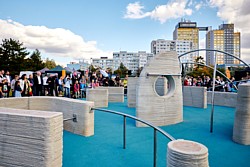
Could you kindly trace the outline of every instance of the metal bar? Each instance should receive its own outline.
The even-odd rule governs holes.
[[[124,120],[123,118],[123,149],[126,149],[126,116],[123,116]]]
[[[215,62],[214,60],[215,63],[213,75],[213,81],[212,96],[212,106],[210,120],[210,133],[214,132],[213,131],[213,122],[214,108],[214,95],[215,91],[214,93],[215,89],[215,80],[216,76],[217,62],[217,56],[216,55],[218,54],[215,53]]]
[[[157,165],[157,131],[154,127],[154,155],[153,166],[156,167]]]
[[[250,65],[246,63],[246,62],[239,58],[231,54],[220,50],[212,49],[196,49],[198,50],[194,50],[186,52],[178,56],[179,61],[181,57],[194,52],[204,51],[208,51],[223,53],[232,57],[240,61],[244,64],[250,68]]]
[[[172,140],[170,141],[176,140],[176,139],[166,132],[160,128],[156,126],[152,125],[152,124],[137,117],[126,114],[119,112],[117,112],[112,110],[108,110],[99,108],[91,108],[91,110],[100,111],[106,112],[118,115],[126,116],[127,117],[135,120],[145,124],[153,128],[154,128],[170,140]]]
[[[73,122],[77,122],[77,118],[76,113],[75,115],[74,113],[72,118],[67,118],[62,120],[65,121],[73,120]]]

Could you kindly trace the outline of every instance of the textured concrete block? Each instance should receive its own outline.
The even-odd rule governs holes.
[[[189,106],[201,108],[207,108],[207,91],[206,87],[196,87],[188,86],[184,86],[183,93],[183,105],[185,106]]]
[[[209,166],[208,157],[208,148],[203,145],[199,143],[191,141],[185,140],[175,140],[168,143],[167,162],[167,166],[170,167],[207,167]]]
[[[136,90],[138,79],[138,77],[130,77],[128,78],[127,89],[127,103],[128,107],[135,108],[136,106]]]
[[[63,118],[62,113],[54,112],[27,110],[14,109],[6,108],[0,108],[0,124],[1,128],[0,133],[0,148],[1,152],[0,157],[0,166],[27,166],[62,167],[62,140],[63,122]]]
[[[243,85],[239,85],[238,93],[236,110],[234,123],[233,134],[233,140],[238,143],[245,145],[250,145],[250,84],[241,84]]]
[[[218,92],[216,91],[214,95],[214,105],[230,107],[236,107],[237,103],[237,93],[227,92]],[[213,92],[209,91],[207,93],[207,104],[212,104],[212,93]]]
[[[95,89],[103,89],[108,90],[108,101],[111,102],[124,102],[124,87],[98,87]]]
[[[161,126],[166,125],[178,123],[183,120],[183,107],[182,90],[180,72],[179,64],[176,52],[167,52],[155,56],[144,68],[139,77],[138,82],[136,101],[136,116],[152,123],[157,126]],[[137,126],[145,126],[144,124],[137,122]],[[160,96],[164,94],[164,96]]]
[[[106,89],[87,89],[86,94],[86,100],[89,101],[93,101],[95,105],[95,107],[108,107],[108,90]]]

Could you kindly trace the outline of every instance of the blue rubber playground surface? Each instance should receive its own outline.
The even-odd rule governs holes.
[[[63,167],[153,167],[153,129],[148,127],[142,128],[137,128],[135,125],[135,121],[127,118],[127,148],[123,150],[123,117],[121,116],[99,111],[95,111],[95,135],[91,137],[85,137],[77,135],[64,131],[63,142]],[[205,145],[208,149],[209,153],[209,165],[212,167],[250,167],[250,146],[246,146],[238,144],[232,141],[233,126],[235,109],[227,107],[215,106],[214,119],[214,129],[213,133],[210,133],[210,118],[211,106],[209,105],[207,109],[202,109],[190,107],[184,107],[184,121],[178,124],[160,127],[177,139],[183,139],[195,141]],[[168,139],[161,134],[157,132],[157,167],[166,167],[166,155]],[[124,103],[109,103],[109,107],[105,109],[113,110],[129,114],[135,116],[135,108],[127,108],[127,102],[126,99]]]

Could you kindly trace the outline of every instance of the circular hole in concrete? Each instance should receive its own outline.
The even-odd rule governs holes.
[[[170,96],[174,93],[175,87],[175,82],[172,76],[166,76],[162,77],[157,77],[154,85],[155,93],[156,91],[157,95],[162,96]]]

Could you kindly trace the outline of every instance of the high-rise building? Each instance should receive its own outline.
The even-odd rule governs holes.
[[[220,25],[218,30],[211,30],[207,32],[206,37],[206,47],[207,49],[211,49],[220,50],[231,54],[235,56],[240,58],[240,33],[238,32],[234,32],[234,24],[223,24],[221,25]],[[217,64],[239,64],[239,61],[230,56],[227,55],[222,53],[209,51],[210,52],[206,52],[206,64],[209,65],[214,65],[214,57],[216,53],[217,55]]]
[[[192,42],[191,49],[191,50],[195,50],[199,49],[199,32],[200,28],[198,27],[196,22],[194,22],[183,20],[177,24],[173,33],[173,38],[174,40],[183,41],[187,41]],[[194,62],[195,58],[199,56],[199,52],[193,52],[195,53],[190,53],[189,56]],[[203,31],[203,29],[200,30]],[[205,26],[204,28],[206,29]]]
[[[158,40],[153,40],[151,43],[151,53],[155,54],[154,55],[168,51],[176,51],[178,55],[180,55],[191,50],[192,50],[192,43],[191,41],[187,41],[183,40],[184,41],[178,40],[172,40],[156,39]],[[191,56],[189,55],[190,56],[185,56],[181,58],[181,61],[184,62],[188,62],[193,61]]]

